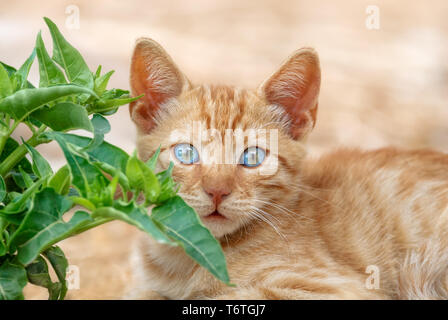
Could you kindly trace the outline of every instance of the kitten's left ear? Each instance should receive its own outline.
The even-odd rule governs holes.
[[[170,99],[178,97],[190,84],[188,80],[173,62],[171,58],[159,44],[153,40],[148,38],[140,38],[136,43],[131,63],[130,80],[131,88],[133,96],[144,94],[142,98],[131,103],[129,107],[131,117],[141,132],[145,133],[149,133],[155,125],[155,116],[164,103]]]
[[[319,59],[315,50],[311,48],[302,48],[291,55],[285,63],[273,75],[263,82],[259,89],[259,94],[265,98],[270,103],[282,107],[288,115],[291,121],[290,135],[295,139],[299,139],[303,138],[312,130],[315,125],[321,77]]]

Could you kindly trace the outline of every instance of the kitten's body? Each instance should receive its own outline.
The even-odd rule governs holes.
[[[434,152],[399,152],[390,148],[371,152],[343,150],[325,156],[319,160],[304,163],[306,175],[303,179],[303,191],[289,190],[278,203],[290,202],[288,209],[296,213],[270,208],[268,210],[280,220],[276,223],[278,230],[261,225],[253,225],[222,240],[232,281],[238,284],[238,288],[231,288],[221,284],[203,269],[199,267],[180,250],[166,247],[148,239],[142,239],[136,259],[144,259],[137,265],[144,266],[138,281],[141,290],[133,293],[143,298],[156,298],[151,289],[170,299],[219,298],[267,299],[340,298],[448,298],[445,278],[448,266],[448,157]],[[366,284],[369,275],[366,271],[370,265],[378,267],[380,288],[367,289]]]
[[[224,250],[233,287],[224,285],[195,263],[180,249],[164,246],[144,236],[140,242],[133,261],[136,268],[136,283],[129,297],[184,299],[206,298],[229,299],[253,299],[404,298],[448,298],[447,274],[448,270],[448,156],[430,151],[399,151],[389,149],[367,152],[355,150],[340,150],[316,160],[306,158],[302,141],[314,125],[320,76],[317,59],[312,51],[298,51],[256,92],[223,87],[193,86],[178,70],[160,47],[149,40],[140,41],[134,55],[131,83],[135,94],[146,93],[147,100],[131,106],[131,113],[139,128],[138,153],[145,160],[161,145],[161,166],[166,167],[169,162],[172,146],[183,141],[191,129],[191,121],[199,122],[207,129],[213,128],[222,133],[228,128],[246,130],[250,128],[279,129],[278,170],[265,176],[240,165],[218,164],[176,165],[173,175],[181,185],[180,195],[196,210],[206,226],[219,238]],[[211,157],[221,140],[216,141],[205,134],[203,152]],[[216,209],[223,215],[222,219],[211,218],[210,213]],[[219,191],[223,196],[218,203],[210,198]],[[369,285],[369,275],[379,287]],[[181,131],[171,134],[174,129]]]

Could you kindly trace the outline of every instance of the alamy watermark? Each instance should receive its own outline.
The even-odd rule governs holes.
[[[66,271],[66,281],[67,289],[70,290],[79,290],[80,288],[80,270],[78,266],[74,265],[69,265]]]
[[[65,21],[65,25],[67,29],[75,30],[79,30],[80,28],[80,10],[78,6],[76,5],[68,5],[65,9],[65,13],[67,16]]]
[[[367,15],[365,22],[365,25],[368,30],[379,30],[380,28],[380,10],[378,6],[374,5],[369,5],[368,7],[367,5],[365,12]]]
[[[366,280],[365,283],[366,288],[371,290],[376,289],[376,290],[380,288],[380,270],[378,266],[374,265],[368,265],[365,271],[369,275]]]

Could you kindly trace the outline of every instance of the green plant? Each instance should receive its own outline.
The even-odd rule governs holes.
[[[101,66],[92,74],[80,53],[66,41],[54,23],[45,17],[53,40],[53,56],[49,56],[39,33],[32,53],[19,70],[0,62],[0,299],[23,299],[23,288],[28,282],[48,289],[50,299],[63,299],[67,291],[65,280],[68,263],[62,250],[55,245],[60,241],[113,220],[121,220],[137,227],[164,244],[182,246],[187,254],[225,283],[229,283],[224,255],[218,242],[202,224],[196,214],[176,193],[178,189],[171,176],[173,163],[168,169],[158,173],[154,172],[159,151],[147,163],[104,141],[104,135],[110,131],[110,124],[105,117],[116,112],[119,107],[141,97],[130,98],[128,90],[106,88],[113,71],[101,75]],[[56,141],[64,153],[67,163],[55,173],[44,157],[35,148],[38,144]],[[32,64],[36,56],[39,64],[39,89],[35,87],[26,80]],[[26,141],[17,141],[11,137],[20,122],[31,130],[32,136]],[[82,129],[92,133],[92,138],[66,133],[74,129]],[[63,216],[76,205],[80,207],[68,221]],[[49,275],[48,264],[54,269],[58,279],[54,283]],[[149,206],[153,208],[151,215],[147,214]]]

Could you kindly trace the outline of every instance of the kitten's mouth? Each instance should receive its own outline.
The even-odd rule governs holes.
[[[210,219],[228,219],[225,216],[218,212],[220,211],[216,210],[214,211],[205,217],[205,218]]]

